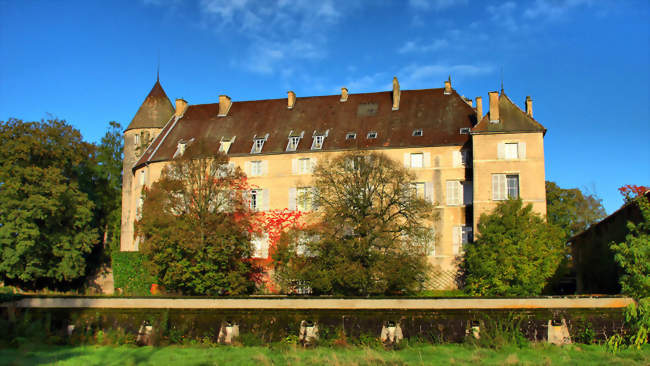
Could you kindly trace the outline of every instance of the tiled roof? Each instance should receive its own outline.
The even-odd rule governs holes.
[[[488,133],[533,132],[541,132],[545,133],[546,129],[538,122],[533,117],[529,116],[507,97],[503,91],[502,91],[499,97],[499,123],[490,123],[490,113],[488,112],[472,130],[472,133]]]
[[[135,168],[149,162],[171,160],[180,141],[201,140],[216,151],[222,138],[236,137],[227,154],[233,156],[250,154],[254,139],[267,136],[261,154],[285,153],[289,135],[304,134],[295,152],[310,152],[313,134],[327,134],[322,149],[328,151],[336,150],[455,145],[463,145],[469,141],[469,134],[460,134],[460,128],[471,128],[476,122],[476,112],[454,91],[449,95],[444,95],[444,89],[439,89],[401,90],[399,110],[392,111],[392,92],[351,94],[346,102],[340,102],[340,95],[335,95],[297,98],[293,109],[287,109],[287,98],[280,99],[233,102],[227,117],[218,117],[218,103],[189,106],[182,118],[177,121],[171,120],[136,164]],[[377,138],[367,139],[368,132],[377,132]],[[356,133],[356,139],[346,139],[346,135],[351,132]],[[414,129],[422,129],[422,136],[413,136]]]
[[[174,113],[174,109],[170,101],[158,80],[157,80],[152,89],[145,99],[125,131],[138,128],[162,128],[169,120]]]

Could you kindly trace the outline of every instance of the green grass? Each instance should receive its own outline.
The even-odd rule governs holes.
[[[305,349],[290,347],[230,347],[222,346],[211,348],[169,346],[157,348],[151,347],[65,346],[53,346],[33,348],[6,349],[0,350],[0,364],[5,365],[114,365],[254,365],[258,366],[273,365],[388,365],[543,365],[650,365],[650,345],[640,350],[624,350],[615,355],[607,352],[604,346],[594,345],[576,345],[560,347],[543,344],[534,344],[525,348],[505,347],[499,350],[452,344],[450,345],[418,345],[395,351],[390,351],[356,347],[340,349],[327,348]]]

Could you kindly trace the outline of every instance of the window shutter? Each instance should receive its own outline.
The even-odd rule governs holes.
[[[519,159],[526,159],[526,143],[524,142],[519,142],[518,147],[518,155]]]
[[[471,205],[473,202],[473,186],[471,181],[466,181],[465,183],[464,181],[463,193],[463,197],[464,205]]]
[[[428,152],[424,152],[423,157],[423,167],[427,168],[431,167],[431,154]]]
[[[463,198],[464,196],[464,191],[463,182],[458,181],[456,186],[457,192],[456,204],[460,205],[464,204]]]
[[[499,200],[503,200],[507,199],[507,185],[506,178],[505,174],[497,174],[498,178],[499,182],[498,181],[499,186],[498,189],[499,193],[498,194]]]
[[[262,198],[260,211],[268,211],[269,209],[269,189],[263,189],[262,192]]]
[[[410,153],[405,153],[403,154],[404,158],[404,167],[409,168],[410,166]]]
[[[433,192],[433,182],[426,182],[425,187],[425,199],[433,203],[434,199]]]
[[[292,174],[298,174],[298,159],[292,159]]]
[[[460,193],[461,188],[461,185],[459,181],[447,181],[447,205],[458,205],[460,200],[461,192]]]
[[[505,159],[505,144],[503,143],[498,143],[497,150],[497,155],[498,159]]]
[[[453,160],[453,167],[460,167],[461,165],[462,158],[461,153],[460,151],[453,151],[453,156],[452,154]]]
[[[289,191],[289,196],[288,209],[294,211],[296,210],[296,188],[290,188]]]
[[[315,158],[311,158],[310,161],[310,171],[313,173],[315,166],[316,168],[317,163],[317,159]]]
[[[462,238],[462,227],[458,226],[454,226],[452,234],[453,238],[453,253],[454,255],[458,255],[460,251],[460,245]]]
[[[265,160],[261,162],[261,175],[265,175],[264,176],[268,175],[268,161]]]
[[[492,177],[492,200],[499,200],[499,193],[500,189],[499,182],[499,175],[497,174],[493,174]]]

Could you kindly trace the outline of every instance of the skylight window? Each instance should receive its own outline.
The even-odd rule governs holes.
[[[462,127],[464,128],[460,128],[459,133],[462,134],[469,134],[470,132],[470,128],[468,127]]]
[[[354,133],[350,132],[352,133],[347,133],[346,136],[346,140],[351,140],[356,139],[356,133]]]
[[[423,136],[423,132],[422,129],[415,129],[412,134],[414,136],[419,137]]]
[[[373,139],[377,138],[377,132],[373,131],[369,132],[368,131],[367,138],[368,139]]]

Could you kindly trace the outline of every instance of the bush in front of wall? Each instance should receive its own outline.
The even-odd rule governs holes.
[[[121,293],[125,295],[140,296],[146,296],[150,295],[150,291],[151,285],[157,281],[147,270],[145,263],[146,258],[141,252],[129,252],[113,251],[111,255],[114,280],[114,285],[116,289],[121,289]]]

